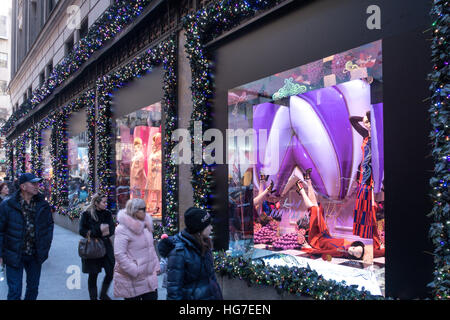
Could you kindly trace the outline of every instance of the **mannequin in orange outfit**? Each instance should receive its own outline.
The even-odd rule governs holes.
[[[145,157],[144,157],[142,140],[138,137],[134,139],[134,153],[130,170],[130,198],[144,198],[144,192],[146,183],[145,162]]]
[[[335,257],[344,257],[358,259],[362,259],[364,255],[364,244],[358,241],[354,242],[345,239],[335,238],[332,237],[329,232],[324,217],[324,211],[322,206],[317,201],[311,182],[309,174],[305,174],[305,179],[308,185],[308,194],[306,194],[303,184],[299,179],[296,184],[297,188],[297,192],[303,199],[309,210],[309,225],[298,226],[307,229],[308,239],[308,243],[312,248],[302,248],[303,251],[314,254],[329,255]]]

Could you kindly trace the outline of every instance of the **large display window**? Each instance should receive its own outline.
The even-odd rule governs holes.
[[[43,192],[44,196],[47,201],[51,201],[52,188],[53,174],[53,170],[51,156],[51,129],[47,129],[42,131],[41,144],[41,150],[42,156],[41,154],[42,164],[42,184],[41,188]]]
[[[82,205],[87,205],[89,192],[88,191],[89,168],[88,145],[89,143],[87,130],[86,130],[68,139],[68,167],[69,171],[68,188],[68,193],[69,209]]]
[[[262,258],[269,264],[290,264],[314,269],[326,278],[357,285],[375,294],[384,294],[384,187],[382,72],[382,48],[380,40],[340,53],[234,88],[228,92],[229,122],[228,140],[230,249],[234,252],[254,250],[254,256]]]
[[[162,211],[162,166],[161,135],[161,103],[158,102],[116,119],[116,156],[117,184],[116,193],[118,208],[123,209],[128,199],[133,198],[141,198],[145,200],[146,204],[146,212],[151,214],[155,218],[160,219]]]

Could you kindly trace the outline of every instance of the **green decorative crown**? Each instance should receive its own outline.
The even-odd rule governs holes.
[[[277,92],[273,94],[272,98],[273,100],[277,100],[291,96],[306,92],[307,91],[307,87],[293,82],[293,78],[292,77],[284,80],[284,86],[277,91]]]

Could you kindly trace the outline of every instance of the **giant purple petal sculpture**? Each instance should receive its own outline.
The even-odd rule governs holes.
[[[321,120],[321,121],[329,135],[335,150],[339,167],[341,177],[339,182],[340,188],[339,199],[344,199],[348,190],[350,179],[353,153],[352,146],[352,129],[349,120],[349,116],[344,97],[335,87],[329,87],[318,90],[311,91],[301,95],[302,98],[308,101]]]
[[[264,174],[269,175],[269,180],[273,180],[274,182],[275,189],[280,190],[283,186],[279,184],[279,177],[286,169],[291,173],[294,165],[290,151],[290,145],[293,134],[289,117],[289,107],[281,106],[278,110],[274,118],[271,128],[266,147],[264,159],[261,168]]]
[[[256,165],[254,166],[253,175],[254,185],[259,188],[259,180],[261,168],[264,161],[264,157],[267,143],[270,133],[273,121],[275,117],[276,113],[281,106],[270,103],[263,103],[253,107],[253,127],[256,133],[256,139],[254,139],[254,143],[253,150],[256,154]],[[266,130],[265,135],[263,134],[263,130]]]
[[[350,116],[364,116],[367,111],[371,109],[370,100],[370,86],[365,81],[359,80],[353,80],[348,82],[342,83],[334,87],[343,95],[346,102],[347,109]],[[349,185],[351,186],[356,178],[356,174],[362,159],[362,153],[361,146],[364,139],[352,128],[353,144],[353,148],[352,146],[353,154],[352,166]],[[347,196],[352,190],[353,189],[348,189]]]
[[[292,127],[298,139],[312,159],[325,187],[323,190],[318,189],[317,191],[333,199],[338,199],[340,192],[340,171],[338,161],[334,147],[329,135],[321,120],[311,105],[306,100],[296,96],[291,96],[290,101],[290,111]],[[312,176],[312,183],[318,186],[318,181],[314,181]]]

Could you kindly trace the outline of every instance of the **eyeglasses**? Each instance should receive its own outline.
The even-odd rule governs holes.
[[[145,211],[146,209],[144,206],[143,208],[139,208],[138,210],[142,210]]]

